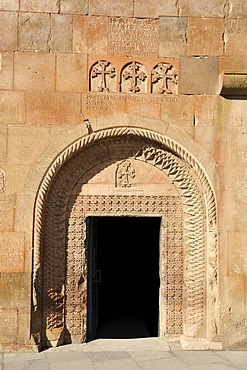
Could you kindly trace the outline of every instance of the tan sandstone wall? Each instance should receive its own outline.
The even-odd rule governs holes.
[[[172,137],[186,147],[204,166],[217,196],[219,224],[219,324],[215,339],[227,343],[245,342],[247,337],[246,321],[247,287],[247,189],[246,185],[247,137],[247,102],[243,97],[225,98],[220,96],[221,86],[220,73],[224,71],[247,71],[247,4],[246,0],[125,0],[0,0],[0,238],[0,342],[4,345],[30,345],[30,325],[33,217],[34,204],[39,184],[49,165],[58,153],[70,143],[89,131],[84,120],[89,119],[90,129],[95,130],[113,126],[126,125],[148,128]],[[159,99],[147,97],[126,99],[116,90],[115,95],[104,100],[89,92],[90,67],[99,60],[109,60],[119,73],[126,63],[134,60],[145,65],[149,74],[154,65],[163,59],[176,67],[178,74],[177,92]]]

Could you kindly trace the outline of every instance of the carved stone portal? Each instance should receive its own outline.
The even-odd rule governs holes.
[[[45,197],[42,189],[38,196],[35,214],[37,221],[35,233],[33,289],[34,287],[32,334],[39,345],[56,345],[70,341],[80,342],[85,340],[87,324],[87,216],[92,215],[159,215],[162,219],[160,246],[161,285],[160,292],[160,335],[169,336],[182,334],[192,337],[206,337],[208,330],[212,336],[217,328],[217,318],[213,314],[216,300],[217,272],[217,243],[215,229],[216,214],[212,191],[200,169],[191,157],[177,147],[169,151],[169,140],[164,147],[157,134],[151,141],[152,133],[139,130],[137,135],[131,134],[132,129],[122,129],[109,130],[109,134],[116,131],[117,135],[107,137],[107,132],[92,134],[79,142],[67,149],[68,154],[56,159],[60,169],[55,171],[56,163],[49,174],[49,180],[44,180],[44,188],[50,183]],[[116,187],[116,165],[124,166],[124,184],[126,184],[126,174],[130,171],[130,178],[138,179],[133,187],[129,179],[126,186]],[[210,257],[206,274],[206,230],[210,243]],[[105,171],[110,183],[105,182],[101,176]],[[207,317],[205,309],[208,305],[211,314]],[[206,286],[211,286],[206,300]],[[202,188],[196,174],[203,183]],[[94,182],[97,177],[103,181]],[[179,156],[174,155],[175,151],[179,151]],[[203,202],[206,198],[207,209]],[[186,161],[179,159],[184,157]]]

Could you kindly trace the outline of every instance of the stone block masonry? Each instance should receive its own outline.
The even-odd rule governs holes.
[[[0,8],[1,12],[2,10],[7,11],[18,11],[19,9],[19,0],[1,0],[0,3]]]
[[[18,13],[16,12],[0,12],[0,19],[1,29],[5,31],[0,33],[0,50],[5,51],[13,51],[17,50],[17,39]]]
[[[4,124],[19,123],[24,123],[25,120],[24,115],[25,110],[24,105],[24,93],[20,91],[4,90],[5,91],[0,91],[0,123]]]
[[[189,18],[187,37],[188,37],[188,55],[200,55],[215,56],[223,54],[223,46],[222,37],[224,29],[223,19],[219,18],[196,18],[192,17],[194,18]]]
[[[104,16],[74,16],[73,21],[73,52],[76,53],[94,54],[107,55],[108,41],[108,18]]]
[[[70,125],[80,123],[82,119],[81,114],[81,97],[79,93],[52,92],[48,93],[42,92],[26,92],[25,95],[26,119],[26,123],[31,124],[72,124]]]
[[[10,51],[6,51],[8,52],[4,52],[0,53],[0,89],[3,90],[12,90],[13,88],[13,57],[14,53]]]
[[[51,16],[47,13],[30,13],[24,12],[19,14],[19,21],[18,44],[18,50],[23,51],[45,52],[49,52],[50,49],[49,40],[51,29],[50,20]]]
[[[159,48],[160,56],[163,57],[167,56],[174,57],[178,57],[187,54],[187,30],[188,24],[187,26],[188,21],[187,17],[160,17],[159,26]]]
[[[191,317],[198,317],[196,310],[190,302],[195,295],[194,282],[186,278],[183,298],[186,321],[183,326],[186,333],[192,336],[192,341],[182,338],[186,346],[215,348],[223,343],[226,348],[246,342],[247,307],[246,302],[246,237],[245,226],[247,222],[246,163],[247,126],[246,121],[247,102],[246,98],[247,52],[246,42],[247,14],[246,0],[111,0],[0,0],[0,297],[0,345],[10,348],[20,345],[33,348],[34,340],[29,337],[31,331],[39,336],[39,330],[35,331],[35,325],[42,322],[42,336],[46,331],[41,302],[52,300],[48,333],[55,343],[60,327],[53,331],[56,304],[66,301],[66,283],[59,280],[48,293],[43,286],[49,264],[44,269],[36,247],[41,240],[46,240],[51,251],[50,258],[54,258],[54,266],[58,265],[53,247],[60,253],[61,233],[65,239],[67,223],[57,221],[57,216],[64,220],[68,196],[73,201],[74,182],[98,203],[98,196],[114,194],[114,205],[124,198],[167,195],[172,190],[186,208],[184,226],[185,251],[199,228],[201,233],[197,241],[203,254],[203,274],[199,265],[196,273],[203,277],[202,306],[204,316],[197,334]],[[154,161],[158,173],[149,184],[151,172],[144,170],[145,188],[115,187],[113,179],[116,152],[125,161],[123,154],[128,149],[133,157],[135,145],[145,138],[145,147],[153,146],[142,153],[146,168]],[[164,175],[159,169],[169,167],[170,185],[163,186],[159,179]],[[184,257],[185,271],[188,261],[196,260],[193,247]],[[190,218],[191,206],[201,211],[200,220]],[[53,210],[51,201],[47,209],[39,210],[45,199],[56,199]],[[103,153],[109,155],[109,164],[102,164]],[[195,344],[196,336],[205,338],[204,344]],[[191,188],[188,196],[188,187],[196,185],[196,202]],[[85,327],[86,323],[78,315],[78,327]],[[84,140],[95,140],[99,136],[99,142],[84,145]],[[80,276],[75,275],[74,286],[79,288]],[[51,240],[52,230],[57,230],[57,240]],[[161,265],[165,276],[166,260],[161,260]],[[163,295],[159,302],[165,316]],[[171,169],[170,155],[177,157]],[[164,284],[163,291],[176,288],[173,283],[169,288]],[[58,193],[55,182],[62,178],[60,185]],[[62,177],[60,170],[69,172],[67,177]],[[164,152],[161,156],[156,153],[161,146]],[[140,162],[140,158],[134,157],[133,165]],[[85,183],[79,181],[86,172]],[[128,161],[124,169],[128,176]],[[139,177],[137,165],[135,182]],[[31,291],[34,297],[31,305]],[[44,225],[48,225],[44,235]]]
[[[60,14],[76,14],[87,15],[89,11],[89,1],[87,0],[60,0]]]
[[[15,53],[15,57],[14,80],[14,90],[31,91],[39,90],[44,91],[55,91],[55,54],[49,53],[36,53],[32,52],[28,53],[20,52],[22,53]]]
[[[20,0],[20,11],[25,12],[45,13],[58,13],[59,11],[59,1],[55,0],[41,0],[43,1],[35,0]]]

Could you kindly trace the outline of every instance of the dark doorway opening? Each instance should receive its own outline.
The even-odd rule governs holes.
[[[88,318],[94,328],[94,333],[88,333],[88,339],[101,338],[130,338],[153,337],[158,336],[159,306],[159,247],[160,217],[91,217],[93,227],[91,231],[94,247],[94,251],[89,253],[88,306]]]

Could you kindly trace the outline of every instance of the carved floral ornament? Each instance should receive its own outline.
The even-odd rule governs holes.
[[[165,62],[161,62],[155,65],[152,70],[149,77],[147,70],[143,64],[133,61],[124,65],[120,73],[119,82],[118,79],[118,74],[114,65],[108,61],[104,60],[100,60],[93,64],[90,70],[90,92],[112,92],[135,93],[148,93],[148,83],[150,82],[151,93],[160,94],[177,94],[178,76],[178,71],[172,64]]]

